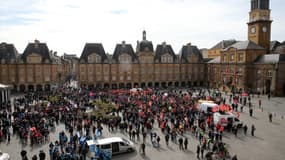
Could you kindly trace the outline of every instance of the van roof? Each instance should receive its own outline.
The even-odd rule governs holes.
[[[113,142],[123,142],[124,140],[120,137],[111,137],[109,138],[100,139],[94,140],[88,140],[87,142],[88,146],[96,144],[94,145],[100,145],[109,144]]]
[[[200,106],[205,105],[211,107],[219,106],[217,105],[219,104],[211,103],[204,102],[200,104],[202,105]]]
[[[217,116],[230,117],[237,117],[235,115],[229,112],[221,113],[218,112],[214,113],[214,117],[216,114]]]
[[[214,103],[214,101],[208,100],[198,100],[198,103]]]

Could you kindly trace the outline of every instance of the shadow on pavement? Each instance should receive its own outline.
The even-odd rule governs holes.
[[[135,158],[135,157],[138,153],[135,151],[131,153],[125,153],[113,156],[112,159],[117,160],[115,159],[120,160],[122,159],[127,160],[131,160]]]
[[[256,136],[252,136],[252,138],[257,139],[263,141],[264,141],[264,139],[260,137]]]
[[[280,125],[280,123],[276,122],[270,122],[275,125]]]

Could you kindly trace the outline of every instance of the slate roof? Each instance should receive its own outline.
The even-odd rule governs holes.
[[[267,55],[262,55],[257,58],[254,62],[256,64],[277,63],[281,62],[285,62],[285,54],[265,54]]]
[[[122,54],[127,54],[131,56],[132,58],[132,62],[134,62],[138,58],[134,51],[132,46],[131,44],[127,44],[123,41],[121,44],[117,44],[114,51],[112,58],[112,60],[115,60],[118,64],[119,60],[119,56]]]
[[[236,40],[222,40],[222,41],[218,43],[213,47],[209,50],[223,49],[226,48],[231,45],[237,42]]]
[[[164,43],[157,45],[155,52],[155,56],[154,59],[155,61],[159,60],[157,61],[161,62],[161,56],[168,53],[169,54],[172,56],[173,56],[173,62],[175,62],[176,58],[177,58],[171,46],[172,45],[169,45],[164,42]]]
[[[271,41],[270,44],[270,51],[273,51],[280,45],[282,44],[278,41]]]
[[[231,45],[224,49],[222,50],[225,51],[226,51],[231,48],[236,48],[238,50],[264,50],[264,48],[251,41],[239,41],[241,42],[237,42]]]
[[[17,59],[18,55],[18,51],[16,49],[13,44],[8,44],[3,42],[3,43],[0,44],[0,60],[5,59],[6,63],[8,60],[8,62],[12,59]]]
[[[95,53],[101,56],[101,60],[102,64],[107,58],[107,56],[104,49],[102,44],[100,43],[86,43],[81,55],[80,60],[80,61],[82,60],[86,62],[87,64],[88,60],[88,56],[93,53]]]
[[[196,47],[198,46],[193,46],[190,44],[185,45],[183,46],[181,51],[180,52],[180,58],[186,61],[187,63],[188,61],[188,57],[191,55],[197,55],[199,57],[199,61],[202,60],[203,60],[203,58],[202,54],[198,48]]]
[[[25,49],[21,57],[25,63],[26,61],[27,56],[28,56],[33,53],[39,54],[42,58],[42,62],[45,62],[45,60],[50,60],[48,61],[53,62],[53,59],[51,54],[46,43],[41,43],[37,40],[35,40],[35,43],[29,43]]]
[[[148,51],[153,52],[154,51],[152,41],[145,40],[141,40],[143,41],[140,41],[137,47],[137,48],[139,52],[144,52],[147,47],[148,49]]]
[[[221,63],[221,59],[220,56],[217,57],[207,62],[208,63]]]

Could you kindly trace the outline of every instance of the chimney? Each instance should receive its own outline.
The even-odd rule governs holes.
[[[126,42],[124,41],[122,41],[122,47],[125,47],[126,46]]]
[[[35,42],[35,48],[39,48],[39,45],[40,41],[36,39],[35,38],[34,44]]]

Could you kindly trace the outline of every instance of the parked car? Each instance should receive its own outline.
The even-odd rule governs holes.
[[[94,140],[91,140],[87,141],[88,146],[95,145],[101,150],[105,150],[112,153],[112,155],[128,152],[131,152],[135,150],[135,147],[133,142],[124,138],[118,137],[109,137],[111,138],[106,138]]]

